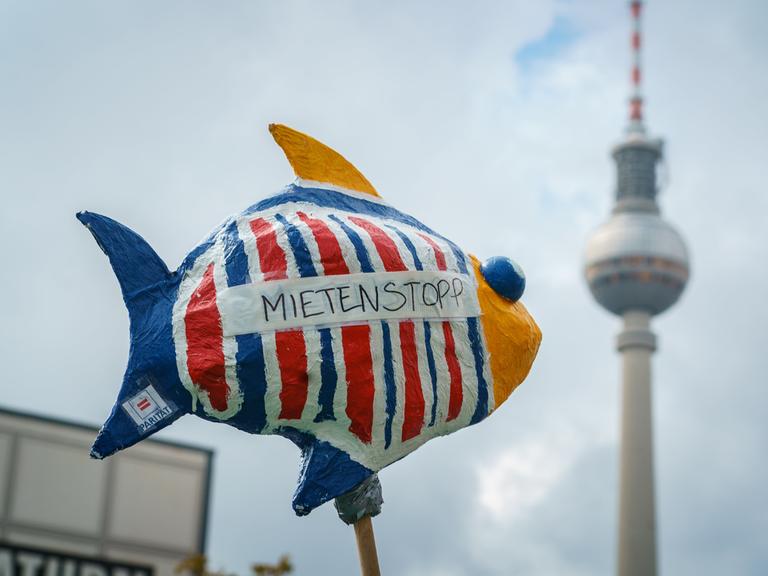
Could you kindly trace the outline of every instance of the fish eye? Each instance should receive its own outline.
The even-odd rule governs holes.
[[[509,258],[501,256],[496,256],[488,259],[481,266],[481,272],[483,276],[492,289],[501,296],[508,300],[514,302],[520,299],[525,289],[526,282],[525,275],[521,267]]]

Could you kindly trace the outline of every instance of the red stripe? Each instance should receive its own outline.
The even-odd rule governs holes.
[[[351,421],[349,429],[353,433],[365,443],[370,443],[372,436],[374,388],[373,364],[369,340],[370,329],[368,325],[346,326],[342,345],[343,349],[346,368],[347,392],[347,400],[346,413]]]
[[[381,228],[366,220],[358,217],[350,217],[350,220],[367,232],[371,238],[382,261],[387,272],[406,271],[407,268],[401,257],[396,244]]]
[[[635,85],[639,85],[640,81],[640,77],[641,73],[640,74],[640,69],[636,67],[633,67],[632,72],[632,80]]]
[[[281,406],[280,419],[300,419],[307,399],[308,389],[306,346],[302,330],[289,330],[275,333],[275,340],[278,363],[280,370],[282,387],[280,393]],[[279,246],[274,226],[260,217],[249,222],[256,240],[261,270],[265,280],[277,280],[287,278],[287,262],[284,250]]]
[[[639,18],[641,9],[641,3],[638,1],[632,1],[631,6],[632,16],[635,18]]]
[[[422,428],[424,419],[425,403],[421,383],[418,362],[418,354],[416,346],[414,323],[410,321],[404,321],[399,324],[405,383],[405,394],[404,417],[402,432],[402,441],[418,436]]]
[[[149,401],[145,398],[144,398],[137,403],[137,407],[142,411],[149,407],[151,405]]]
[[[279,419],[300,419],[307,399],[308,391],[308,382],[306,348],[303,331],[298,329],[279,332],[275,334],[278,363],[280,368],[282,385],[280,393],[281,411],[279,415]]]
[[[420,433],[423,424],[425,407],[418,366],[418,354],[416,348],[413,321],[399,322],[402,357],[405,376],[405,396],[404,419],[402,430],[402,442],[414,437]],[[396,244],[384,230],[367,220],[357,217],[350,217],[351,221],[366,231],[371,238],[387,272],[404,271],[408,270]]]
[[[448,367],[450,379],[450,395],[448,413],[446,422],[454,419],[459,415],[462,405],[463,399],[462,376],[456,352],[455,343],[451,326],[448,321],[443,321],[443,331],[446,344],[445,355]]]
[[[450,380],[450,394],[447,421],[453,420],[459,415],[462,405],[463,399],[462,376],[456,352],[452,328],[450,322],[444,321],[442,325],[446,345],[445,350],[445,356],[448,367]],[[425,235],[419,235],[428,242],[434,251],[437,265],[441,271],[446,270],[446,263],[445,256],[442,250],[433,239]]]
[[[187,343],[187,366],[191,379],[196,386],[207,392],[212,407],[219,411],[226,410],[229,389],[226,381],[223,348],[223,335],[220,314],[216,304],[216,289],[213,275],[214,265],[210,263],[198,287],[192,295],[187,306],[185,318],[185,327]]]
[[[373,377],[370,347],[370,326],[365,324],[356,326],[345,326],[341,327],[342,347],[347,367],[348,393],[347,413],[352,421],[350,430],[367,443],[371,441],[373,406]],[[336,235],[322,220],[312,218],[299,211],[298,216],[310,229],[318,246],[324,273],[328,275],[348,274],[349,270]],[[349,402],[354,395],[356,405],[351,408]],[[350,376],[350,369],[354,372]]]
[[[251,220],[250,225],[256,240],[257,249],[259,256],[261,270],[264,276],[264,280],[270,280],[283,279],[287,278],[287,263],[283,249],[279,246],[274,228],[271,223],[261,218]]]
[[[443,252],[434,240],[428,236],[422,234],[418,234],[432,247],[435,257],[437,266],[439,270],[443,271],[447,270],[446,260]]]
[[[349,270],[344,259],[339,243],[335,235],[325,222],[321,220],[312,218],[299,211],[297,215],[310,229],[318,246],[318,248],[325,275],[331,275],[348,274]]]
[[[640,40],[641,42],[640,33],[635,31],[632,35],[632,47],[637,51],[640,47]]]

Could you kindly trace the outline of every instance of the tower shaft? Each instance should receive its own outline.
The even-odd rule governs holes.
[[[643,311],[628,311],[623,314],[624,326],[617,339],[617,348],[622,358],[622,405],[620,483],[618,568],[618,576],[656,576],[656,542],[652,420],[651,403],[651,359],[656,347],[656,337],[650,329],[650,314]]]

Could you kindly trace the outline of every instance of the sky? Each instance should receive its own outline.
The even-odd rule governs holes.
[[[291,170],[266,129],[269,122],[285,123],[328,143],[356,164],[389,203],[423,221],[477,256],[508,255],[524,266],[529,282],[523,300],[543,330],[543,343],[532,373],[501,409],[481,424],[432,442],[380,473],[386,504],[374,523],[383,573],[410,576],[612,574],[616,557],[619,361],[613,346],[620,322],[594,304],[582,277],[583,248],[590,231],[609,216],[615,181],[610,149],[623,134],[629,88],[628,5],[620,0],[554,0],[490,2],[202,1],[130,2],[0,0],[0,231],[5,249],[0,296],[0,405],[99,425],[116,397],[128,353],[128,319],[107,261],[73,215],[84,208],[114,217],[143,235],[172,268],[219,222],[292,181]],[[646,116],[650,132],[666,139],[666,184],[659,199],[664,215],[686,238],[692,257],[692,280],[678,305],[652,322],[660,343],[654,359],[653,405],[660,573],[681,575],[764,574],[768,571],[767,379],[768,199],[765,188],[768,81],[767,3],[756,0],[650,0],[644,20]],[[289,504],[298,472],[298,450],[284,438],[252,436],[189,416],[158,435],[212,447],[216,456],[208,550],[212,565],[245,574],[250,563],[290,553],[300,575],[354,573],[358,565],[352,532],[327,504],[305,518],[296,518]]]

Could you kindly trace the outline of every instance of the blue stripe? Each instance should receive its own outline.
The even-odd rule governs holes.
[[[236,335],[237,351],[236,355],[237,375],[243,397],[242,409],[228,422],[234,426],[252,433],[260,433],[266,424],[265,396],[266,392],[266,374],[262,340],[259,334]],[[227,224],[224,234],[224,263],[229,287],[250,282],[247,259],[242,239],[240,240],[235,222]]]
[[[431,345],[431,327],[428,321],[424,321],[425,340],[425,344],[427,355],[428,368],[429,368],[433,394],[433,401],[429,426],[433,426],[435,424],[438,399],[437,392],[437,378],[435,362],[433,352]]]
[[[329,215],[329,218],[340,225],[342,229],[348,237],[354,247],[362,272],[369,273],[375,272],[366,248],[360,235],[335,215]]]
[[[464,274],[469,274],[468,269],[465,257],[464,252],[455,245],[449,242],[449,244],[453,253],[456,258],[458,267],[460,272]]]
[[[415,247],[410,238],[403,232],[399,229],[393,226],[389,225],[387,227],[394,231],[400,238],[403,242],[413,258],[416,269],[420,271],[424,269]]]
[[[395,413],[396,403],[396,389],[394,375],[392,347],[389,326],[386,321],[382,321],[383,339],[384,370],[386,406],[385,407],[386,417],[384,433],[385,435],[385,449],[390,447],[392,436],[392,426]]]
[[[320,409],[314,420],[316,422],[336,419],[333,410],[333,403],[338,381],[338,377],[335,365],[331,331],[328,327],[319,329],[321,348],[320,352],[321,362],[320,370],[321,380],[318,402]],[[302,277],[313,277],[318,275],[309,249],[300,231],[281,214],[276,214],[275,217],[285,228],[290,246],[296,260],[299,272]]]
[[[320,422],[330,420],[336,420],[334,413],[333,406],[334,398],[337,386],[338,376],[335,366],[332,342],[332,337],[330,329],[324,328],[319,330],[321,342],[321,384],[318,399],[320,409],[314,420],[316,422]]]
[[[484,362],[483,349],[478,324],[478,319],[474,317],[467,319],[469,338],[474,358],[476,375],[478,383],[478,389],[476,409],[469,424],[474,424],[484,419],[488,414],[488,386],[484,376]]]
[[[299,271],[300,277],[313,277],[318,275],[314,266],[312,256],[300,231],[281,214],[275,214],[276,220],[282,224],[284,228]]]

